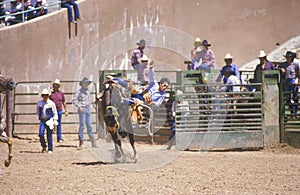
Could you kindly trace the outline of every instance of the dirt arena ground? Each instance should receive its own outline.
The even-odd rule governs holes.
[[[39,141],[35,135],[21,135],[21,139],[14,139],[14,158],[10,167],[5,168],[3,163],[7,153],[5,144],[0,145],[1,162],[0,169],[0,182],[1,194],[300,194],[300,149],[296,149],[283,145],[274,148],[257,151],[231,152],[180,152],[174,149],[167,151],[164,146],[137,143],[137,148],[140,154],[138,164],[130,162],[123,164],[114,164],[104,156],[110,156],[109,152],[105,155],[105,148],[112,150],[112,143],[104,143],[100,140],[96,141],[101,148],[95,149],[86,148],[82,150],[77,150],[76,135],[67,135],[64,142],[60,144],[55,143],[54,154],[40,153]],[[103,155],[105,160],[101,159]]]

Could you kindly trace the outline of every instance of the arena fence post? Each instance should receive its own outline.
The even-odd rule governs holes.
[[[274,70],[270,71],[263,71],[262,73],[263,103],[263,127],[264,143],[264,147],[271,147],[277,145],[280,141],[280,112],[279,84],[278,86],[279,80],[279,71],[277,70]]]

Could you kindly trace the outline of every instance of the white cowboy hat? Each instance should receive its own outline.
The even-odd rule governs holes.
[[[55,82],[54,80],[53,84],[57,84],[60,85],[60,80],[59,79],[55,79]]]
[[[45,88],[44,90],[43,88],[41,95],[50,95],[49,90]]]
[[[149,59],[146,55],[143,55],[142,59],[141,57],[141,61],[148,61]]]
[[[226,59],[233,59],[234,58],[230,53],[226,53],[225,57],[223,58]]]
[[[201,40],[198,36],[197,39],[196,37],[194,42],[197,42],[201,43]]]
[[[262,58],[267,56],[267,55],[264,50],[260,50],[259,53],[258,58]]]

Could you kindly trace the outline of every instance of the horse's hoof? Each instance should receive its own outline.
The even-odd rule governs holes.
[[[5,167],[8,167],[10,165],[11,161],[7,160],[6,159],[4,165],[5,163]]]

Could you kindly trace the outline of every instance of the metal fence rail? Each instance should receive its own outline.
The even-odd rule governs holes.
[[[39,123],[36,116],[36,105],[38,100],[40,100],[39,92],[44,88],[49,88],[51,84],[51,81],[27,81],[23,82],[18,82],[15,89],[14,93],[14,97],[13,120],[13,129],[15,130],[16,126],[20,126],[24,125],[27,126],[34,125],[38,125]],[[78,83],[81,81],[61,81],[62,89],[64,93],[66,98],[66,102],[68,106],[68,112],[70,116],[63,118],[62,123],[64,125],[74,125],[79,124],[78,117],[72,117],[78,114],[77,109],[72,106],[72,97],[75,93],[78,88]],[[93,98],[92,100],[94,103],[96,96],[96,85],[93,81],[92,85],[91,96]],[[93,125],[97,124],[97,111],[90,112],[93,116]],[[24,133],[23,131],[19,133]],[[76,88],[75,90],[72,88]]]

